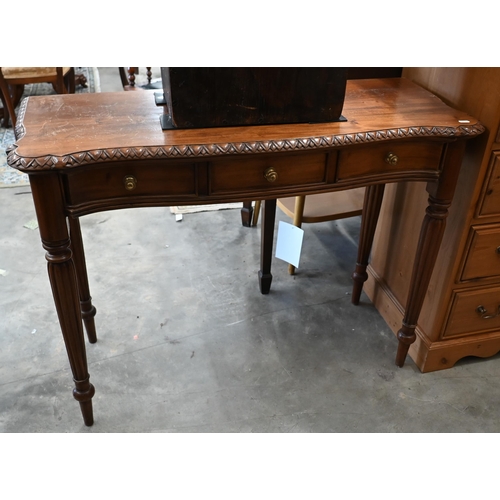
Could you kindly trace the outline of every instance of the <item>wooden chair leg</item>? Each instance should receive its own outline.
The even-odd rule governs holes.
[[[296,227],[300,228],[302,224],[303,215],[305,203],[305,196],[296,196],[295,199],[294,214],[293,223]],[[289,275],[295,275],[295,266],[289,263],[288,269]]]
[[[57,73],[57,77],[55,82],[52,82],[52,86],[56,93],[59,94],[63,94],[67,93],[62,67],[57,67],[56,69]]]
[[[121,81],[123,87],[125,87],[129,84],[128,81],[126,73],[124,67],[120,67],[118,68]]]
[[[68,93],[73,94],[75,93],[76,87],[76,76],[74,67],[71,67],[71,68],[65,77],[65,82]],[[85,86],[87,85],[83,85],[81,86]]]
[[[128,72],[128,80],[129,84],[131,87],[135,87],[135,73],[136,73],[138,68],[134,67],[129,67],[127,68]]]
[[[256,226],[258,222],[261,206],[261,200],[256,200],[253,209],[253,214],[251,226]]]
[[[7,126],[9,122],[9,116],[13,127],[14,129],[16,124],[15,106],[13,101],[16,91],[15,93],[16,88],[11,90],[11,87],[7,84],[3,78],[0,78],[0,91],[3,97],[2,101],[4,105],[4,126]]]
[[[1,111],[1,115],[2,121],[0,121],[1,126],[5,127],[3,128],[8,128],[9,124],[9,116],[10,116],[8,111],[6,99],[4,96],[2,91],[0,91],[0,98],[3,107]]]

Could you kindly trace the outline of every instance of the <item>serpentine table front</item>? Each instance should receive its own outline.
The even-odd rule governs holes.
[[[8,164],[29,175],[53,295],[75,383],[74,397],[80,404],[85,425],[93,425],[92,397],[95,391],[89,380],[83,331],[84,324],[91,344],[97,340],[94,322],[95,309],[91,302],[79,218],[87,214],[106,210],[150,206],[222,203],[254,199],[265,200],[265,214],[262,221],[263,241],[259,279],[262,293],[269,292],[271,281],[271,256],[276,198],[344,190],[366,186],[358,258],[354,278],[353,303],[358,303],[363,283],[367,279],[366,268],[385,183],[426,180],[429,202],[423,221],[403,323],[398,333],[397,366],[403,366],[410,345],[415,339],[415,327],[439,248],[456,184],[466,140],[481,134],[484,128],[477,120],[447,106],[432,94],[404,79],[348,80],[343,114],[347,121],[317,124],[272,125],[162,131],[159,120],[162,110],[156,107],[152,91],[30,97],[22,104],[16,129],[17,142],[8,151]]]

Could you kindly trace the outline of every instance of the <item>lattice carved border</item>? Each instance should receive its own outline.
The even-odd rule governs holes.
[[[473,137],[482,133],[485,129],[482,124],[478,123],[473,125],[464,125],[457,127],[414,127],[372,131],[355,134],[349,134],[250,142],[201,144],[178,146],[156,146],[104,149],[76,152],[69,155],[59,156],[51,155],[33,158],[19,156],[17,152],[18,144],[13,144],[7,151],[7,161],[10,166],[22,171],[45,170],[56,168],[62,169],[97,163],[144,159],[176,158],[180,159],[252,154],[260,153],[291,152],[316,149],[335,148],[358,144],[388,141],[397,139],[429,137],[450,139],[465,137]],[[23,102],[20,112],[20,126],[16,130],[16,135],[19,140],[24,136],[25,130],[22,124],[22,120],[27,103]]]

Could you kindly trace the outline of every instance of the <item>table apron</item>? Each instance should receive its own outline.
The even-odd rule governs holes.
[[[403,141],[397,144],[387,143],[335,150],[319,150],[295,154],[284,154],[220,157],[181,160],[159,159],[99,163],[35,173],[29,175],[59,175],[66,213],[76,216],[107,210],[137,207],[226,203],[248,200],[261,200],[346,190],[370,185],[412,181],[435,182],[439,180],[444,148],[444,142]]]

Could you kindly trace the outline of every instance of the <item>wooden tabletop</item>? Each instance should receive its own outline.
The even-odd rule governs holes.
[[[38,96],[30,97],[22,104],[16,129],[19,140],[8,152],[8,162],[12,167],[25,171],[72,167],[98,162],[142,157],[196,157],[341,147],[353,144],[417,137],[457,137],[478,135],[485,129],[477,120],[444,104],[439,98],[404,78],[388,79],[351,80],[347,82],[346,95],[342,114],[348,121],[334,123],[271,125],[163,131],[158,120],[164,109],[155,105],[154,91]]]

